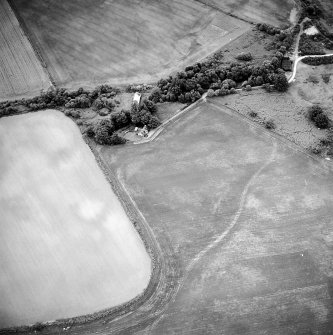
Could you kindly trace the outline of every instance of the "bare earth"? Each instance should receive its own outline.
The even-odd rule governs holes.
[[[59,112],[50,110],[5,118],[0,120],[0,212],[1,221],[0,234],[0,328],[70,317],[91,313],[127,302],[142,292],[148,284],[151,271],[151,261],[140,238],[104,176],[75,124]]]

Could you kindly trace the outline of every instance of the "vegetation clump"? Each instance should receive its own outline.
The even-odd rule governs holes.
[[[242,52],[243,53],[238,54],[236,57],[237,60],[246,61],[251,61],[253,58],[252,54],[250,52],[246,53]]]
[[[324,114],[324,112],[321,106],[318,105],[314,105],[310,107],[308,111],[308,116],[311,121],[315,124],[315,126],[321,129],[326,129],[329,127],[330,121],[326,114]]]
[[[282,92],[284,92],[288,90],[289,84],[287,79],[284,73],[280,73],[276,75],[275,74],[274,81],[274,87],[277,91]]]
[[[133,103],[130,111],[122,110],[119,112],[112,112],[109,118],[104,118],[97,123],[94,128],[88,127],[85,133],[89,137],[94,138],[97,143],[103,145],[114,145],[126,143],[126,140],[119,136],[116,131],[132,124],[139,127],[147,126],[148,130],[153,129],[159,126],[160,122],[157,117],[153,115],[157,110],[156,104],[150,100],[144,99],[141,104]]]
[[[299,49],[302,55],[321,55],[325,54],[324,48],[323,48],[321,43],[314,41],[313,38],[308,35],[304,33],[303,33],[300,38]]]
[[[315,66],[323,65],[328,64],[333,64],[333,56],[323,56],[321,57],[307,57],[303,59],[302,58],[302,62],[308,65]]]
[[[270,130],[275,129],[276,125],[275,127],[275,124],[273,120],[269,120],[265,122],[265,128]]]

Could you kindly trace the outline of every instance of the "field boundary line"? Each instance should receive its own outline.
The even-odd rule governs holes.
[[[236,15],[229,12],[225,11],[218,7],[210,3],[204,2],[206,1],[198,0],[192,0],[199,3],[205,6],[213,9],[226,15],[239,20],[245,22],[249,24],[253,25],[257,24],[253,21],[247,20],[243,18],[236,16]]]

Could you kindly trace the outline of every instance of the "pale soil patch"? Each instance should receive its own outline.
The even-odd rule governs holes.
[[[312,26],[310,27],[305,30],[304,31],[305,34],[310,35],[315,35],[319,33],[318,29],[314,26]]]
[[[293,98],[300,101],[307,102],[312,104],[317,103],[321,104],[330,114],[333,118],[333,111],[332,107],[333,101],[333,64],[314,66],[307,65],[301,62],[298,65],[296,79],[294,83],[290,87],[289,91]],[[331,77],[328,83],[324,83],[323,76],[327,75]]]
[[[219,48],[242,34],[250,28],[249,24],[226,15],[192,0],[152,1],[143,0],[139,1],[128,0],[104,1],[94,2],[90,0],[58,1],[53,2],[14,0],[17,9],[28,28],[29,32],[39,46],[50,72],[58,84],[70,87],[81,86],[89,87],[102,82],[114,84],[124,84],[156,81],[174,71],[182,69],[187,65],[206,57]]]
[[[81,315],[91,313],[126,302],[143,292],[149,281],[151,270],[151,261],[139,236],[95,161],[94,157],[83,140],[75,124],[59,112],[50,110],[40,112],[0,119],[0,151],[2,159],[0,165],[0,215],[1,219],[0,232],[0,328]]]
[[[42,89],[46,89],[51,86],[49,79],[27,38],[24,34],[15,15],[6,0],[0,1],[0,61],[0,101],[12,98],[18,98],[35,95]]]

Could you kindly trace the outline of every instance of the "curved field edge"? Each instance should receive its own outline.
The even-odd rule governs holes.
[[[129,196],[123,188],[121,184],[111,170],[108,169],[100,158],[94,145],[88,142],[87,144],[94,155],[97,163],[125,211],[126,214],[132,223],[139,235],[151,259],[152,269],[150,279],[148,285],[142,293],[126,303],[99,311],[94,313],[68,318],[60,319],[53,321],[39,322],[35,324],[15,327],[4,328],[0,329],[0,334],[4,334],[26,332],[33,332],[39,329],[46,328],[66,327],[83,324],[97,320],[106,319],[111,320],[122,317],[138,309],[145,302],[150,299],[166,272],[164,268],[163,256],[159,245],[143,218],[138,211]]]

